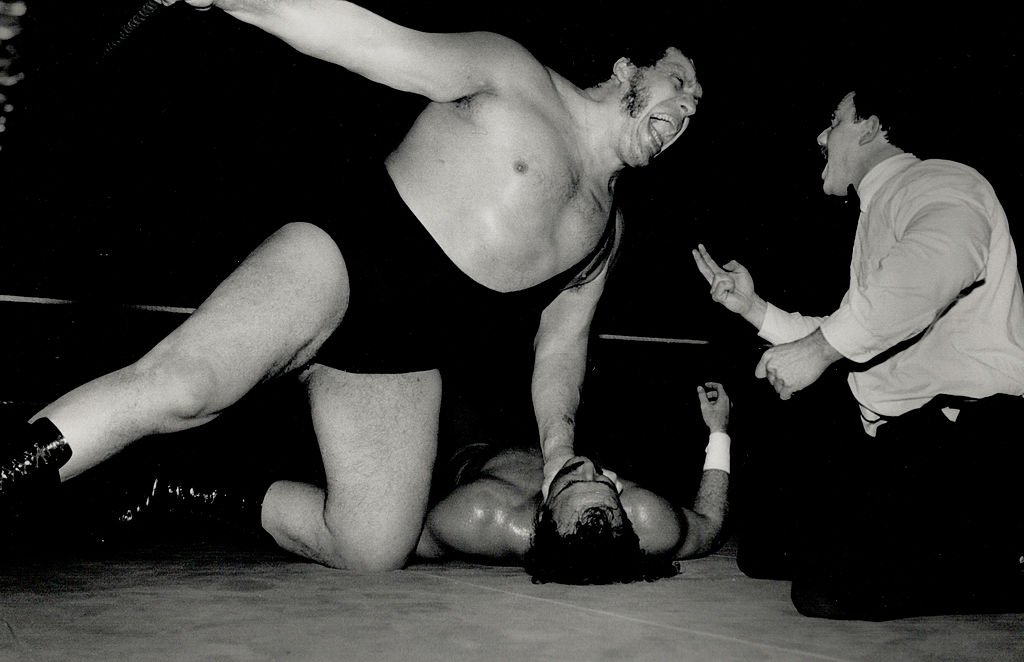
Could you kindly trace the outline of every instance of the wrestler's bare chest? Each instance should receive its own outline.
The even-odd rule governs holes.
[[[509,291],[532,286],[575,264],[595,247],[610,218],[611,196],[606,183],[589,178],[576,136],[567,128],[567,120],[548,108],[527,101],[513,102],[482,97],[451,104],[432,105],[423,113],[387,165],[405,201],[453,261],[472,278],[494,290]]]

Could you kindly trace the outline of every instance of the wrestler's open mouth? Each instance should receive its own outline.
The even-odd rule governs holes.
[[[649,125],[651,133],[659,150],[663,148],[665,144],[671,141],[679,131],[675,121],[671,117],[664,115],[652,115],[649,121]]]

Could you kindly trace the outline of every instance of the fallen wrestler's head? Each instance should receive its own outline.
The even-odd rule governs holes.
[[[525,566],[535,583],[594,584],[625,583],[674,575],[676,571],[670,560],[649,557],[641,549],[639,539],[620,500],[616,482],[587,457],[577,456],[568,460],[552,481],[548,497],[539,507],[531,546],[525,557]]]

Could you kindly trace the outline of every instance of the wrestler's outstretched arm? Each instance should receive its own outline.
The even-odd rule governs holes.
[[[499,88],[511,81],[527,84],[532,76],[546,81],[549,72],[523,46],[508,38],[491,32],[429,33],[403,27],[353,3],[336,0],[187,0],[187,4],[200,8],[217,7],[233,16],[280,38],[300,52],[341,66],[355,73],[398,90],[416,93],[438,102],[452,101],[487,90]],[[166,6],[179,0],[160,0]]]
[[[546,499],[552,479],[565,462],[574,455],[575,416],[579,405],[582,385],[584,380],[591,322],[602,294],[618,244],[604,257],[604,263],[590,280],[562,292],[544,311],[535,340],[535,356],[532,380],[532,395],[544,465],[543,470],[542,497]],[[621,227],[621,214],[616,213],[615,223]]]
[[[694,558],[713,553],[724,541],[724,527],[728,510],[729,462],[728,416],[731,405],[727,395],[720,384],[710,382],[697,388],[703,417],[709,429],[708,453],[701,481],[692,508],[675,507],[664,498],[646,489],[630,484],[623,491],[621,499],[640,539],[641,546],[648,554],[671,554],[674,559]]]

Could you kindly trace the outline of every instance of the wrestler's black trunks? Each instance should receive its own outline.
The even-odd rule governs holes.
[[[347,312],[337,331],[325,342],[314,361],[349,372],[394,374],[469,364],[499,353],[517,353],[531,346],[544,308],[612,242],[613,222],[594,252],[576,265],[531,288],[507,293],[496,292],[467,277],[449,258],[404,203],[384,167],[363,177],[352,189],[358,196],[333,222],[320,224],[338,244],[346,263],[350,282],[351,298]]]

